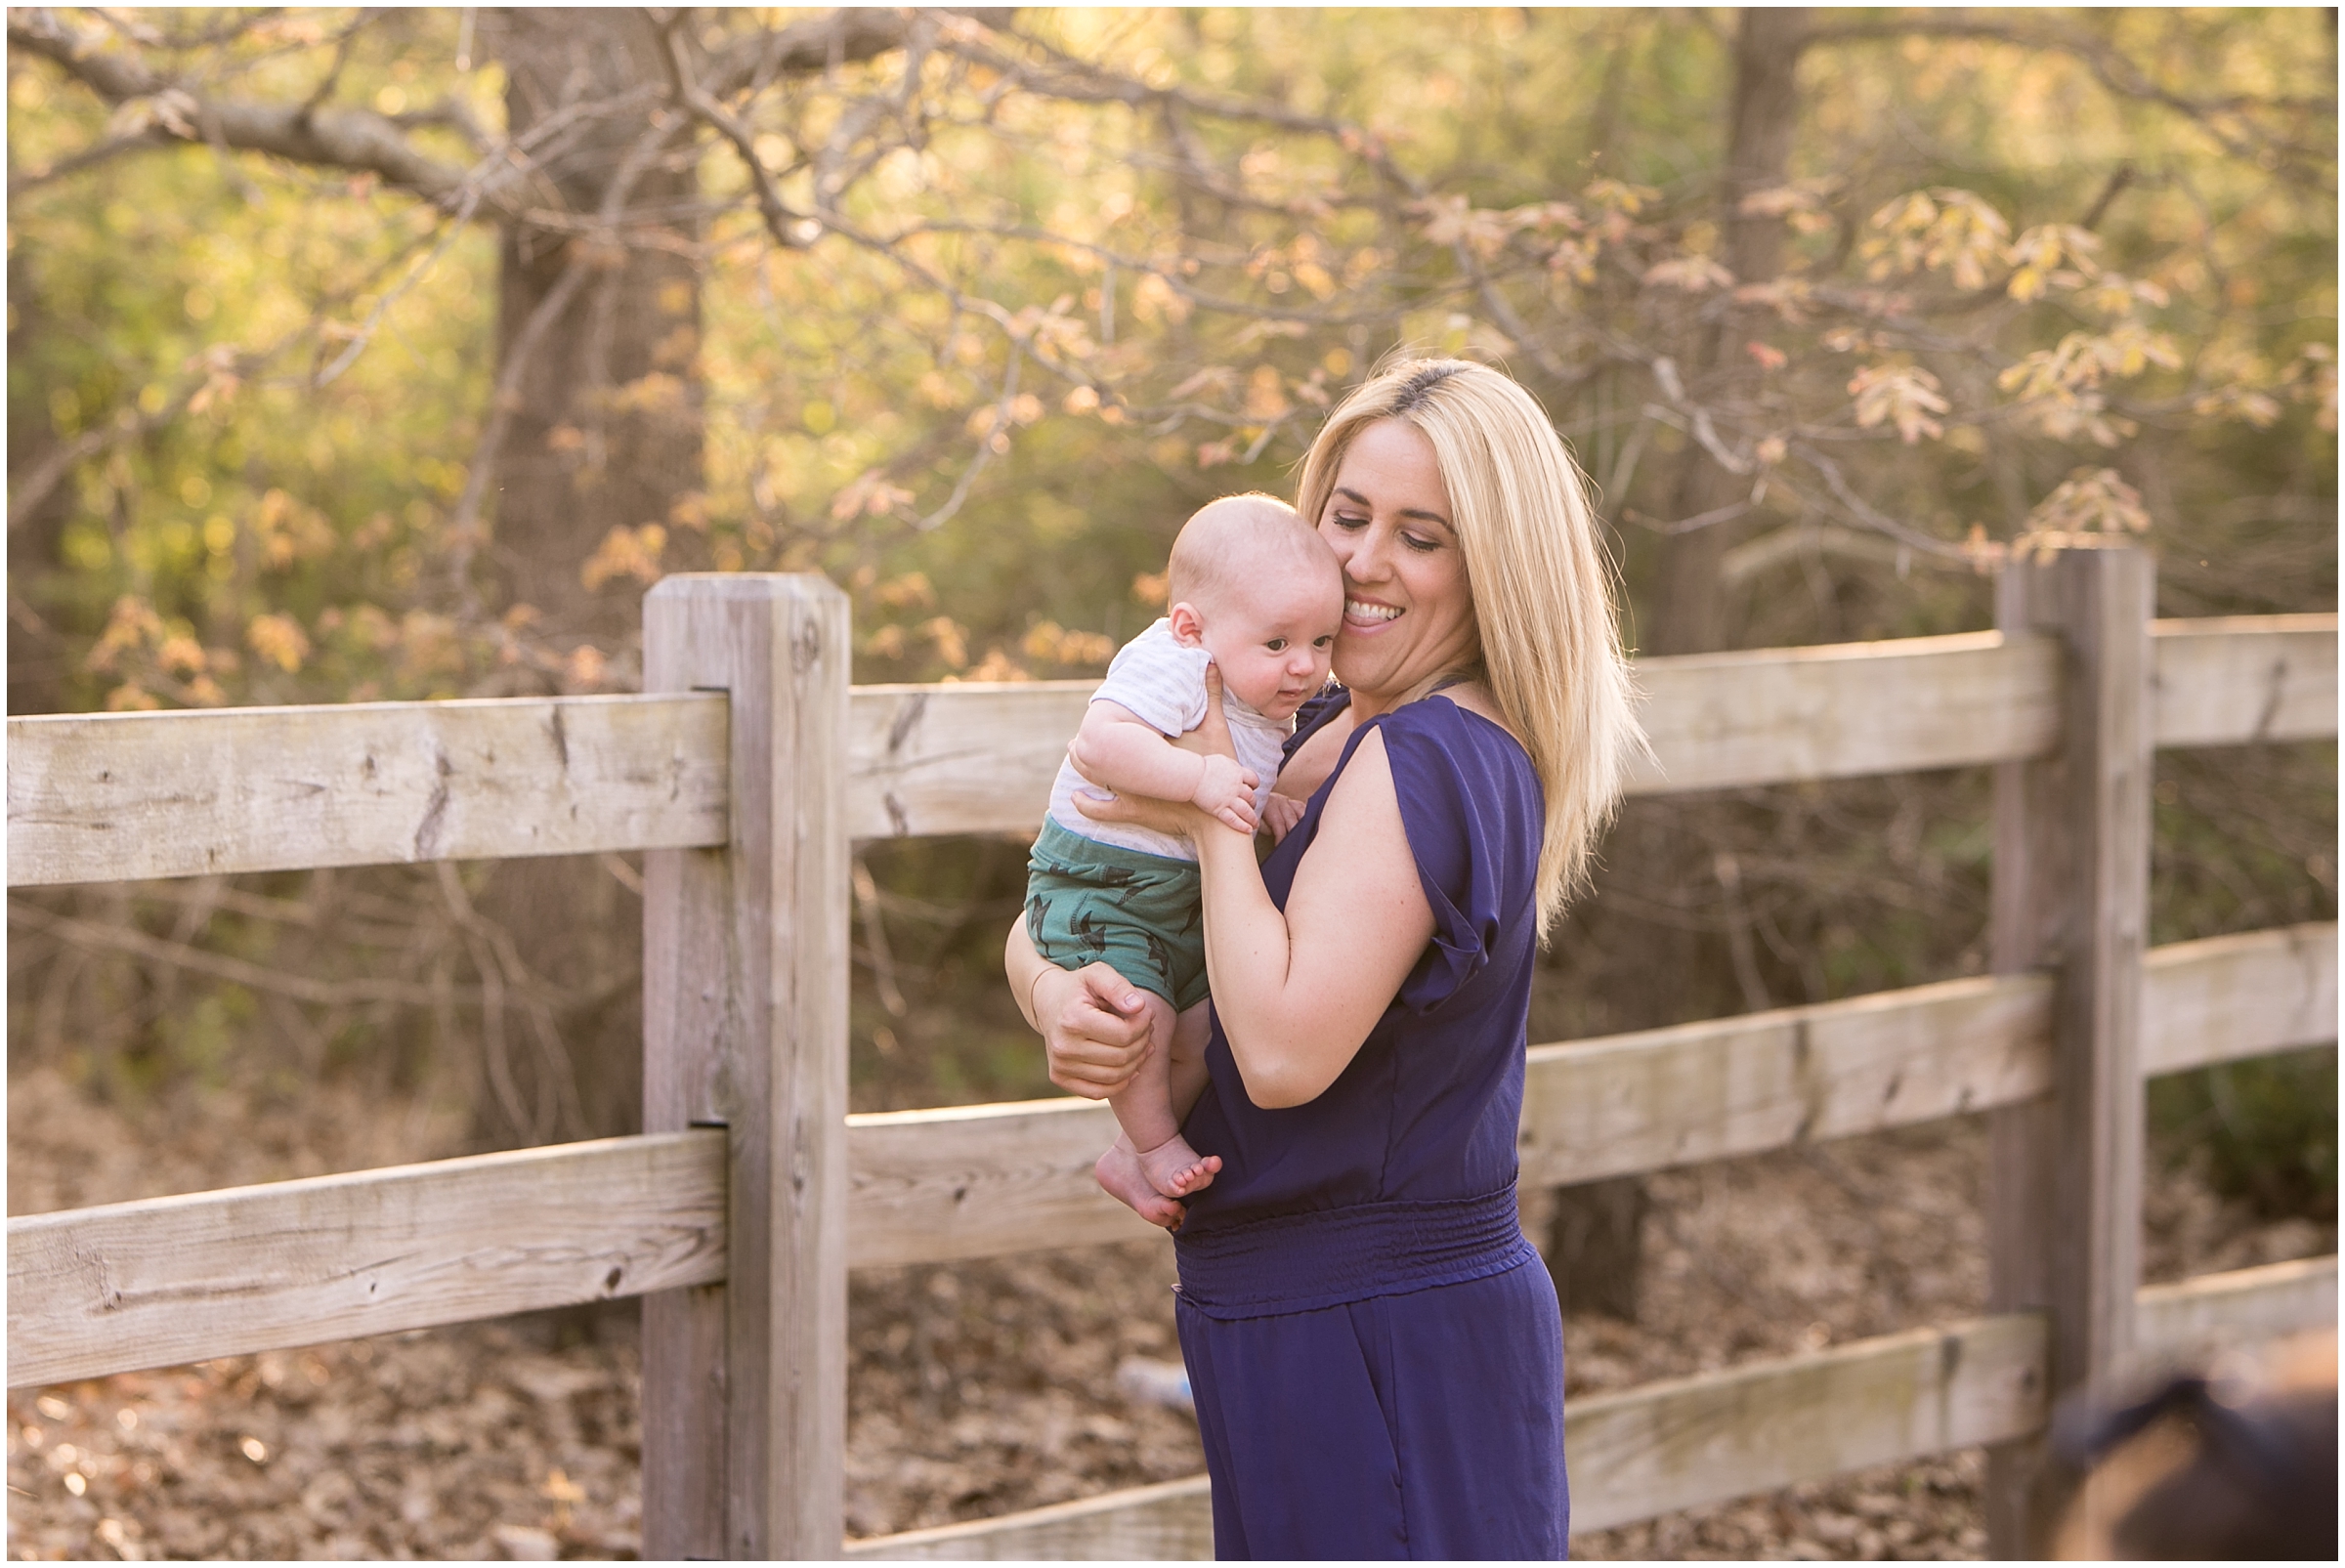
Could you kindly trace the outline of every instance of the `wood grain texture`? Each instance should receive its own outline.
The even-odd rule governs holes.
[[[2108,1395],[2128,1354],[2139,1267],[2144,1131],[2142,1051],[2153,754],[2150,634],[2155,583],[2151,558],[2134,548],[2075,549],[2007,567],[1997,583],[1997,623],[2008,634],[2044,633],[2061,639],[2062,721],[2054,751],[1998,768],[1991,923],[1992,966],[1998,973],[2052,972],[2052,1094],[2006,1110],[1989,1119],[1989,1305],[1999,1311],[2046,1311],[2051,1397]],[[1999,1555],[2040,1554],[2065,1499],[2035,1441],[1991,1448],[1985,1498],[1990,1548]]]
[[[864,686],[854,690],[848,743],[848,809],[851,833],[859,839],[959,832],[1029,832],[1039,829],[1057,770],[1087,707],[1096,681]]]
[[[1853,1135],[2026,1101],[2050,1089],[2052,981],[2038,974],[1958,980],[1821,1004],[1530,1048],[1519,1145],[1525,1185],[1588,1181]],[[1062,1098],[848,1117],[851,1267],[931,1262],[1138,1238],[1152,1233],[1095,1187],[1090,1165],[1116,1134],[1110,1111],[1098,1102]],[[2315,923],[2154,949],[2145,965],[2143,1009],[2153,1072],[2168,1072],[2334,1038],[2335,925]]]
[[[2045,639],[1983,633],[1868,643],[1639,659],[1635,678],[1644,697],[1640,712],[1657,760],[1631,775],[1629,793],[1672,792],[1956,766],[2039,754],[2053,743],[2058,724],[2058,649]]]
[[[571,1144],[16,1218],[8,1222],[8,1377],[15,1387],[490,1317],[722,1279],[726,1269],[722,1134],[692,1132]]]
[[[843,1555],[850,1560],[966,1560],[1092,1561],[1211,1560],[1214,1556],[1209,1483],[1204,1474],[992,1518],[847,1542]]]
[[[1871,1131],[2028,1098],[2049,1087],[2049,983],[2039,976],[1970,978],[1844,1000],[1531,1049],[1519,1140],[1523,1183],[1535,1186],[1581,1182]]]
[[[383,703],[12,718],[7,721],[8,881],[15,886],[455,859],[535,856],[722,842],[726,826],[725,704],[718,696],[631,696]]]
[[[2152,624],[2153,734],[2158,746],[2202,746],[2334,737],[2337,733],[2337,616],[2330,614],[2159,620]]]
[[[2134,1351],[2138,1360],[2167,1361],[2196,1358],[2314,1330],[2335,1328],[2338,1311],[2338,1259],[2333,1254],[2202,1276],[2181,1282],[2143,1288],[2137,1298]]]
[[[849,845],[844,806],[850,640],[846,597],[819,576],[674,574],[645,597],[646,686],[654,690],[719,689],[729,694],[730,835],[723,849],[661,851],[645,857],[645,1124],[656,1129],[721,1123],[728,1131],[730,1274],[723,1293],[670,1295],[648,1305],[645,1322],[645,1552],[651,1557],[835,1558],[841,1541],[845,1433],[847,1034]]]
[[[2145,960],[2142,1049],[2142,1074],[2152,1076],[2336,1040],[2338,1015],[2338,926],[2333,922],[2313,922],[2151,949]]]
[[[2017,1436],[2039,1428],[2045,1418],[2042,1320],[2032,1314],[2013,1314],[1871,1338],[1812,1355],[1767,1362],[1577,1401],[1567,1409],[1567,1435],[1575,1493],[1574,1529],[1599,1529],[1852,1469]]]
[[[2031,1432],[2044,1421],[2042,1319],[2013,1313],[1863,1340],[1813,1355],[1769,1361],[1572,1401],[1566,1410],[1576,1533],[1625,1525],[1673,1510]],[[991,1519],[851,1542],[845,1555],[864,1560],[1201,1560],[1211,1556],[1210,1495],[1205,1476],[1196,1476]],[[2337,1259],[2331,1256],[2212,1275],[2138,1293],[2139,1343],[2146,1347],[2238,1345],[2334,1323]]]
[[[9,719],[10,885],[33,885],[315,867],[705,845],[717,842],[724,812],[724,714],[710,695],[391,703]],[[1702,789],[1956,765],[2036,754],[2052,743],[2054,666],[2049,644],[1986,634],[1642,660],[1637,670],[1658,761],[1630,780],[1631,792]],[[1092,685],[1088,681],[855,688],[848,732],[848,830],[856,837],[1033,830]],[[2161,745],[2207,745],[2335,734],[2335,616],[2291,615],[2157,622],[2154,734]]]

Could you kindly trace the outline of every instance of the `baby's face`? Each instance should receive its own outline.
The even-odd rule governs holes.
[[[1199,636],[1222,673],[1225,691],[1273,720],[1290,718],[1328,679],[1334,643],[1343,621],[1343,587],[1338,572],[1297,572],[1290,566],[1246,579],[1205,614]]]

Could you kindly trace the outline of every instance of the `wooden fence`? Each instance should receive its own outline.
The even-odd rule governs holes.
[[[1033,829],[1089,683],[849,687],[846,602],[815,577],[671,576],[646,599],[646,695],[10,719],[7,731],[10,886],[464,858],[645,850],[645,1134],[11,1219],[8,1375],[17,1387],[618,1296],[643,1295],[645,1557],[1173,1557],[1211,1554],[1203,1477],[994,1520],[842,1544],[846,1272],[1132,1238],[1136,1225],[1088,1177],[1112,1126],[1105,1107],[1074,1099],[847,1116],[848,850],[853,838]],[[1659,763],[1633,790],[1690,790],[1978,764],[1997,765],[1994,975],[1532,1050],[1520,1142],[1526,1183],[1562,1183],[1714,1160],[1978,1111],[1994,1120],[1990,1316],[1573,1402],[1567,1414],[1579,1529],[1965,1446],[1991,1444],[1989,1516],[1998,1549],[2025,1549],[2025,1475],[2053,1397],[2211,1336],[2251,1337],[2334,1321],[2335,1257],[2138,1288],[2144,1077],[2335,1039],[2336,927],[2317,924],[2145,950],[2151,750],[2335,736],[2337,618],[2324,614],[2153,622],[2148,559],[2111,550],[2067,552],[2005,573],[1996,633],[1642,661],[1638,672]]]

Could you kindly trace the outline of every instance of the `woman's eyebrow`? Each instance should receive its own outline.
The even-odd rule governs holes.
[[[1420,509],[1403,509],[1399,514],[1402,518],[1430,522],[1454,532],[1454,527],[1449,520],[1438,513]],[[1374,503],[1358,491],[1338,486],[1335,492],[1365,508],[1374,510]]]

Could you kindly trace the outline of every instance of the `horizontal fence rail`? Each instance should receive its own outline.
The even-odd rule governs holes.
[[[1868,1132],[2027,1099],[2048,1088],[2050,982],[2036,975],[1960,980],[1809,1006],[1531,1049],[1520,1139],[1523,1182],[1535,1186],[1590,1180]],[[1116,1130],[1103,1103],[1059,1099],[856,1116],[850,1119],[850,1262],[857,1266],[934,1261],[1131,1238],[1130,1212],[1098,1190],[1090,1166]],[[2336,925],[2318,923],[2153,949],[2147,970],[2145,1068],[2153,1074],[2334,1039],[2336,1024]]]
[[[725,699],[708,693],[11,718],[8,722],[9,885],[16,886],[320,867],[701,846],[726,841]],[[2039,754],[2057,731],[2057,653],[2049,640],[1985,634],[1640,660],[1642,716],[1659,760],[1631,779],[1632,792],[1683,791],[1986,763]],[[1092,682],[857,687],[847,744],[850,832],[859,838],[1034,829]],[[2199,746],[2335,735],[2336,616],[2291,615],[2153,623],[2156,743]]]
[[[544,1148],[33,1216],[9,1221],[9,1377],[20,1385],[451,1322],[723,1279],[724,1133],[704,1130]],[[2048,982],[2034,976],[1955,981],[1830,1003],[1532,1049],[1521,1131],[1523,1181],[1542,1186],[1643,1171],[1879,1130],[2028,1098],[2046,1089]],[[1060,1099],[849,1117],[849,1262],[854,1268],[929,1262],[1132,1239],[1148,1234],[1095,1185],[1089,1167],[1116,1130],[1103,1103]],[[2334,1038],[2337,927],[2325,922],[2154,949],[2148,969],[2148,1071],[2161,1073]]]
[[[16,1387],[424,1327],[719,1281],[726,1277],[724,1132],[694,1132],[599,1140],[15,1218],[8,1221],[8,1379]]]
[[[8,878],[9,886],[718,844],[727,839],[726,699],[720,694],[378,703],[15,718],[8,720]]]
[[[1771,1360],[1574,1400],[1565,1407],[1575,1535],[1880,1464],[2023,1436],[2040,1429],[2045,1420],[2044,1321],[2037,1314],[2005,1314],[1870,1338],[1812,1354]],[[1209,1486],[1198,1476],[997,1518],[846,1543],[845,1556],[865,1560],[960,1560],[1204,1559],[1213,1556]],[[2148,1358],[2181,1352],[2215,1331],[2235,1342],[2274,1337],[2333,1323],[2337,1307],[2337,1259],[2332,1256],[2243,1270],[2141,1290],[2136,1298],[2137,1334]]]

